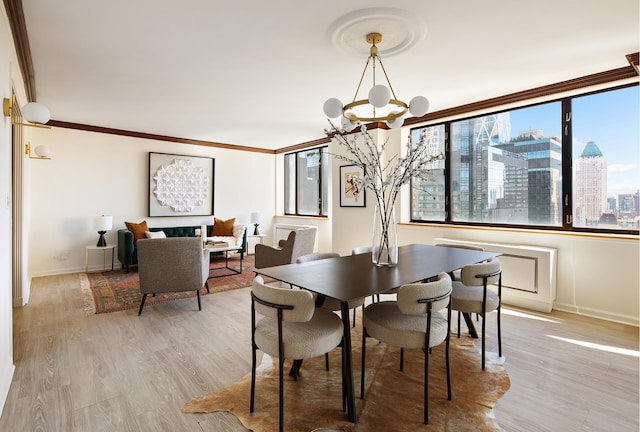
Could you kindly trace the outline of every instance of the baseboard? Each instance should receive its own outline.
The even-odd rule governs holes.
[[[640,321],[638,316],[632,316],[621,314],[613,313],[606,311],[578,306],[574,305],[555,302],[553,308],[557,310],[576,314],[609,321],[632,326],[636,327],[640,327]]]
[[[11,385],[15,370],[15,365],[9,362],[0,374],[0,415],[1,417]]]

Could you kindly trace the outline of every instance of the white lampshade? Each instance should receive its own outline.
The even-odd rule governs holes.
[[[326,116],[330,118],[336,118],[342,115],[343,104],[339,99],[335,98],[331,98],[324,102],[323,109]]]
[[[102,216],[97,216],[94,220],[94,227],[96,231],[110,231],[112,228],[112,223],[113,217],[110,215],[100,215]]]
[[[412,115],[419,117],[424,115],[428,112],[429,108],[429,102],[427,98],[423,96],[417,96],[412,98],[409,104],[409,110]]]
[[[45,106],[39,103],[35,102],[26,103],[21,109],[22,118],[28,122],[40,124],[45,124],[49,121],[51,116],[49,109]]]
[[[258,224],[262,223],[262,214],[259,212],[252,212],[250,215],[250,219],[252,224]]]
[[[391,93],[389,89],[384,85],[381,84],[373,86],[369,92],[368,97],[369,103],[375,107],[380,108],[384,107],[388,104],[391,98]]]
[[[390,128],[397,128],[402,126],[404,122],[404,120],[403,116],[400,116],[395,119],[396,120],[390,121],[386,121],[387,126]],[[390,114],[396,114],[399,112],[395,111]]]
[[[348,132],[350,132],[356,127],[356,123],[352,123],[349,119],[343,116],[341,119],[341,125],[342,129]]]
[[[43,158],[50,158],[51,156],[51,151],[49,147],[44,145],[40,145],[35,148],[34,151],[37,156]]]

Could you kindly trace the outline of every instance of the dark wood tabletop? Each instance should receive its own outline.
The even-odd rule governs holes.
[[[441,272],[449,272],[460,268],[465,265],[480,262],[500,254],[495,253],[420,244],[413,244],[399,247],[398,265],[391,267],[377,267],[372,262],[370,253],[314,261],[298,264],[292,264],[254,270],[258,273],[341,301],[347,301],[376,294],[399,287],[404,284],[421,281],[437,275]]]

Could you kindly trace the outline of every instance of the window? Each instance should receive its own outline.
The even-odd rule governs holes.
[[[639,97],[638,86],[576,97],[572,101],[573,177],[573,226],[578,227],[595,227],[605,229],[613,229],[638,228],[638,218],[640,214],[640,158],[638,146],[639,128],[638,124],[639,112],[638,105]]]
[[[441,149],[446,148],[446,164],[433,168],[433,177],[426,182],[413,181],[411,196],[411,213],[413,221],[546,227],[560,229],[637,230],[640,213],[640,175],[638,85],[567,98],[551,102],[454,121],[440,125],[415,128],[411,131],[412,141],[426,137]]]
[[[328,177],[329,167],[328,146],[298,152],[286,154],[284,160],[285,189],[284,194],[285,207],[284,212],[289,215],[318,216],[328,216]]]
[[[411,188],[412,216],[412,220],[428,220],[445,221],[445,203],[446,199],[445,188],[445,160],[437,160],[429,164],[428,171],[428,175],[423,179],[413,179]],[[414,145],[422,140],[427,146],[429,155],[435,156],[444,153],[445,149],[445,129],[444,125],[437,125],[411,130],[411,140]]]

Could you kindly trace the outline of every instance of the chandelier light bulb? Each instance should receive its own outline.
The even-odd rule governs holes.
[[[371,88],[368,95],[368,99],[370,104],[377,108],[381,108],[386,106],[389,102],[391,98],[391,93],[388,87],[384,85],[380,84]]]
[[[348,117],[342,116],[341,121],[341,128],[346,131],[351,132],[356,126],[356,124],[351,122],[352,121],[347,118]]]
[[[424,115],[428,112],[429,108],[429,102],[427,98],[423,96],[417,96],[412,98],[409,104],[409,111],[413,116],[420,117]]]
[[[343,105],[339,99],[335,98],[331,98],[324,102],[323,109],[324,113],[327,117],[332,118],[336,118],[342,115]]]
[[[395,119],[391,121],[387,120],[386,123],[388,127],[394,129],[394,128],[398,128],[402,126],[404,122],[404,120],[403,116],[400,116]],[[393,111],[395,112],[390,113],[390,115],[398,114],[398,111]]]

